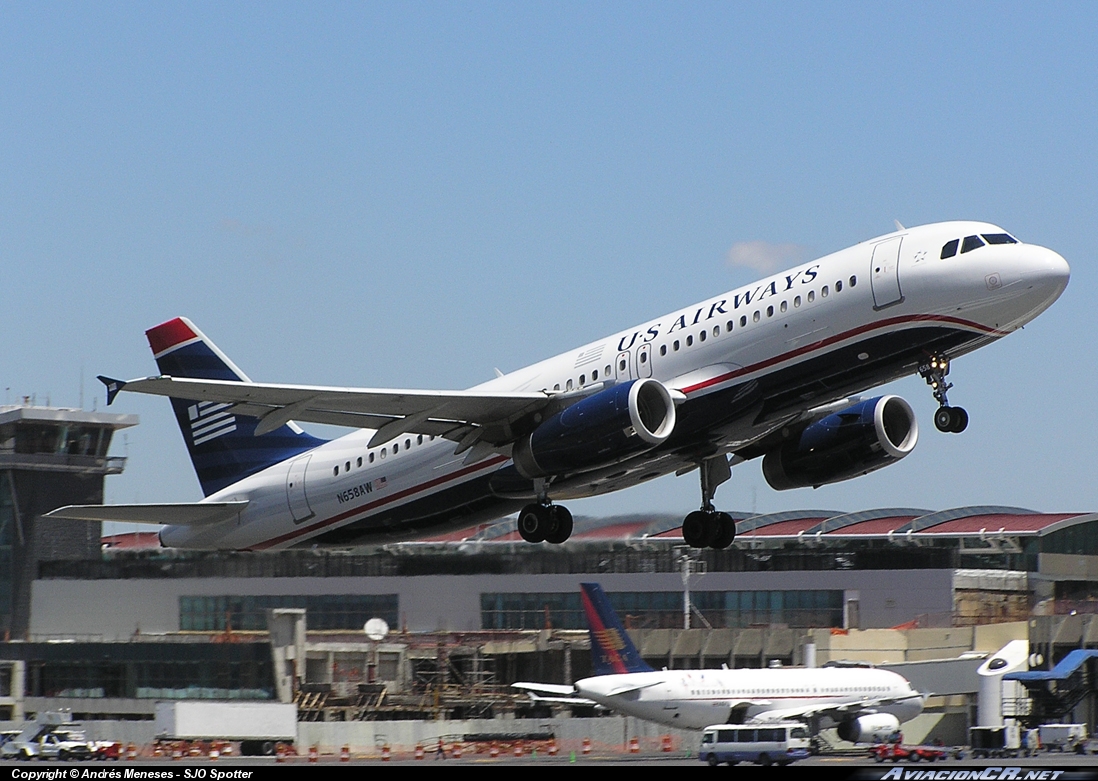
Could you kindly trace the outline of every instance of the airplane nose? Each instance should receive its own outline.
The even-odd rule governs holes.
[[[1051,250],[1045,250],[1045,254],[1042,273],[1047,285],[1054,289],[1056,297],[1064,291],[1070,279],[1070,266],[1062,256]]]

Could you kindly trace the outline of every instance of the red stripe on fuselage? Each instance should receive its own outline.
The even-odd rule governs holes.
[[[146,331],[146,335],[153,353],[156,356],[184,342],[196,338],[197,334],[180,318],[175,318],[152,328]]]
[[[1009,333],[958,318],[938,315],[914,315],[886,319],[875,323],[867,324],[779,355],[681,389],[682,392],[687,394],[708,388],[751,373],[762,370],[803,355],[870,332],[906,323],[931,322],[940,322],[953,324],[977,330],[993,336],[1005,336]]]
[[[346,512],[292,531],[250,547],[249,550],[262,550],[331,525],[356,515],[430,489],[444,483],[488,467],[500,464],[508,460],[505,456],[498,456],[493,459],[478,463],[419,485],[397,492],[386,497]]]

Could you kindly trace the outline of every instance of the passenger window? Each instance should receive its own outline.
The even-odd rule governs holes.
[[[410,449],[411,445],[411,441],[410,439],[406,439],[404,444],[405,450]]]
[[[660,350],[660,352],[661,356],[665,356],[667,352],[667,346],[665,345],[661,345]]]
[[[422,434],[419,434],[417,438],[417,442],[418,446],[423,444],[424,438]]]
[[[841,292],[843,284],[841,280],[835,283],[835,289],[836,293]]]
[[[387,448],[382,448],[380,451],[380,457],[383,461],[386,457],[387,453]]]
[[[716,325],[713,329],[713,336],[717,338],[720,334],[720,327]]]
[[[677,352],[680,348],[680,344],[678,340],[673,341],[673,350]]]
[[[586,376],[585,374],[581,374],[579,380],[579,386],[582,387],[586,384]]]
[[[598,377],[598,371],[597,369],[592,371],[592,382],[597,381]]]
[[[822,287],[821,292],[821,297],[826,298],[829,293],[829,289],[826,285]]]
[[[569,379],[566,383],[566,390],[571,391],[573,388],[573,380]],[[625,363],[624,359],[621,363],[621,369],[624,370],[625,368]]]
[[[1018,243],[1017,240],[1005,233],[1000,233],[998,234],[982,234],[982,238],[990,245],[1007,244],[1013,244]]]
[[[703,330],[703,331],[700,332],[699,337],[700,341],[704,342],[706,340],[707,336],[707,332]]]
[[[358,457],[357,460],[357,464],[356,464],[358,468],[361,468],[363,464],[363,460],[362,457]]]
[[[814,302],[815,298],[815,293],[814,291],[810,291],[807,296],[807,302],[810,303]]]
[[[757,309],[753,314],[753,322],[757,323],[760,321],[761,317],[760,313]]]
[[[640,355],[640,362],[643,364],[647,363],[648,353],[643,351]],[[582,376],[581,379],[582,381]]]
[[[746,315],[740,317],[740,328],[745,327],[747,323],[747,319]]]
[[[801,304],[801,300],[800,296],[796,296],[794,299],[794,306],[795,308],[799,308]]]
[[[690,335],[686,337],[686,343],[687,347],[688,347],[692,346],[693,342],[693,337],[694,336]]]
[[[774,308],[772,305],[767,307],[767,317],[772,317],[774,313]]]
[[[734,321],[732,320],[728,320],[726,326],[726,330],[730,333],[733,329]]]
[[[368,454],[368,461],[369,463],[373,463],[375,459],[375,454],[372,452]]]
[[[960,252],[963,254],[984,246],[984,241],[978,236],[974,235],[965,237],[962,244]]]
[[[780,311],[783,313],[787,311],[788,307],[788,302],[783,300],[780,305]]]
[[[351,463],[349,460],[345,465],[345,471],[349,472],[351,468]]]
[[[333,473],[337,477],[339,473],[339,467],[337,464],[334,468]]]
[[[955,239],[946,243],[941,250],[940,259],[946,259],[954,256],[957,254],[960,241],[959,239]]]
[[[561,389],[561,387],[559,383],[555,383],[557,384],[554,384],[554,390],[556,391],[560,391]]]
[[[609,376],[612,374],[612,369],[611,365],[605,365],[604,375]]]
[[[851,288],[855,287],[857,283],[857,279],[856,276],[851,276],[849,279],[849,284]]]
[[[393,454],[395,455],[398,453],[399,449],[399,443],[394,443],[392,449]]]

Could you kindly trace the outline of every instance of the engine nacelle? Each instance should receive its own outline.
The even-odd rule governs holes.
[[[897,717],[888,713],[878,713],[866,715],[839,723],[837,730],[838,736],[843,740],[855,743],[874,743],[889,742],[892,736],[900,730],[900,723]]]
[[[913,410],[900,396],[888,395],[864,401],[826,417],[806,427],[798,437],[789,440],[765,455],[763,462],[763,474],[771,487],[780,490],[829,484],[864,475],[898,461],[914,449],[918,436],[918,426]]]
[[[675,406],[668,390],[662,383],[652,379],[639,379],[609,387],[568,407],[545,421],[529,435],[515,444],[512,455],[517,470],[528,479],[550,475],[585,471],[610,465],[652,449],[665,441],[672,433],[676,420]]]

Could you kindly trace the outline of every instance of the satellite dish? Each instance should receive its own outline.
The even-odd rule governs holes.
[[[389,631],[389,627],[386,621],[380,618],[371,618],[364,624],[364,631],[368,638],[373,641],[379,641],[385,638]]]

